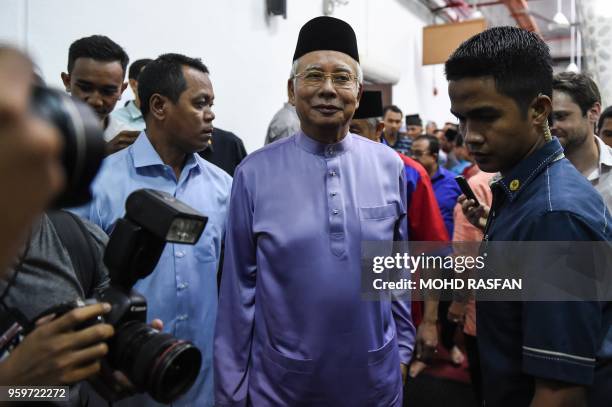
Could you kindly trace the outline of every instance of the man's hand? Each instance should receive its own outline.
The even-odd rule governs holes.
[[[447,317],[448,320],[455,323],[462,324],[465,322],[465,318],[466,308],[464,303],[453,301],[448,308]]]
[[[464,215],[471,224],[480,230],[484,232],[490,208],[484,205],[477,205],[475,201],[468,199],[463,194],[458,197],[458,202],[461,206],[462,211]]]
[[[10,355],[0,366],[0,385],[68,385],[86,379],[100,371],[100,359],[105,356],[108,351],[108,345],[103,342],[114,334],[113,326],[106,324],[95,324],[85,329],[74,331],[79,325],[96,317],[108,313],[111,308],[108,303],[92,305],[75,309],[52,321],[53,316],[48,316],[39,320],[38,326],[16,347]]]
[[[113,139],[108,142],[106,146],[107,150],[107,155],[110,155],[127,147],[134,143],[136,139],[141,132],[139,131],[131,131],[127,130],[119,133]]]
[[[406,382],[407,377],[408,373],[408,366],[402,363],[400,363],[400,367],[402,379],[402,383],[405,384]]]
[[[5,193],[0,201],[0,213],[2,217],[2,228],[0,228],[0,271],[4,271],[7,265],[15,255],[25,240],[32,221],[41,214],[51,200],[62,189],[64,180],[60,157],[62,144],[60,135],[56,129],[39,119],[33,117],[29,109],[30,97],[33,80],[32,64],[26,56],[13,49],[0,47],[0,186]]]
[[[423,320],[417,329],[416,338],[416,359],[427,362],[436,352],[436,348],[438,344],[438,333],[437,324],[435,321]]]

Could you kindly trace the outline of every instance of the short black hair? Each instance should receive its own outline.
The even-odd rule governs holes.
[[[128,78],[130,79],[137,80],[140,73],[144,67],[148,64],[154,60],[147,58],[143,59],[139,59],[133,62],[130,66],[128,73]]]
[[[601,103],[601,98],[599,90],[594,81],[588,76],[582,73],[566,72],[562,72],[553,76],[553,90],[565,93],[570,96],[575,103],[579,106],[584,117],[587,114],[588,110],[592,108],[595,103]]]
[[[140,101],[140,107],[143,117],[146,117],[150,109],[149,102],[150,97],[154,94],[159,94],[169,98],[174,103],[176,103],[187,86],[183,73],[183,66],[191,67],[206,74],[210,73],[208,69],[199,58],[191,58],[181,54],[170,53],[161,55],[147,65],[138,78],[139,83],[138,88],[138,93]]]
[[[439,154],[440,146],[439,140],[434,136],[430,135],[420,135],[414,139],[414,143],[415,142],[419,140],[424,140],[428,141],[428,149],[429,153],[433,155],[437,155]]]
[[[457,129],[452,127],[448,127],[444,134],[444,135],[448,142],[454,143],[454,142],[457,137],[457,136],[459,133]]]
[[[612,106],[609,106],[600,114],[597,126],[597,130],[598,134],[599,132],[603,126],[604,120],[608,118],[612,119]]]
[[[540,93],[552,97],[552,61],[548,47],[537,34],[515,27],[503,26],[488,29],[468,39],[459,46],[445,63],[445,73],[448,81],[454,81],[463,79],[489,76],[494,78],[496,89],[501,93],[513,99],[525,115],[530,104]]]
[[[389,111],[391,111],[395,113],[398,113],[403,116],[403,114],[401,110],[395,105],[388,105],[383,108],[383,117],[385,117],[386,113]]]
[[[92,36],[81,38],[73,42],[70,46],[68,56],[68,73],[71,73],[78,58],[90,58],[97,61],[108,62],[120,62],[123,70],[124,78],[129,61],[129,57],[123,48],[106,36],[100,35],[92,35]]]

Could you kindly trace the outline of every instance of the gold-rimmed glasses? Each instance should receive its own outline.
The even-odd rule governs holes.
[[[327,73],[317,70],[308,70],[295,75],[296,78],[301,78],[304,84],[308,86],[314,86],[319,87],[330,77],[333,87],[338,88],[349,89],[353,87],[356,82],[356,76],[349,72],[339,72]]]

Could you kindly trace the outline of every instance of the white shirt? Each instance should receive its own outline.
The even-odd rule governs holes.
[[[108,117],[108,124],[104,132],[104,138],[107,142],[113,139],[116,135],[125,130],[131,130],[130,127],[115,118],[111,114]]]
[[[587,176],[587,178],[602,196],[609,210],[612,211],[612,147],[607,145],[597,136],[595,136],[599,152],[599,157],[598,166],[592,173]]]

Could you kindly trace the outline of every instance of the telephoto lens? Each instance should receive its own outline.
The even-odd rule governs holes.
[[[178,339],[169,334],[162,333],[139,321],[129,321],[119,327],[109,346],[109,360],[112,366],[126,373],[127,377],[140,389],[145,390],[154,400],[165,404],[173,402],[190,389],[198,376],[202,361],[201,351],[189,342]]]
[[[91,108],[84,103],[60,91],[38,85],[33,87],[31,102],[31,109],[38,116],[57,128],[62,135],[63,143],[62,162],[66,179],[66,188],[53,204],[51,208],[59,208],[83,205],[91,199],[90,184],[96,175],[105,156],[105,143],[101,126],[98,118]]]

